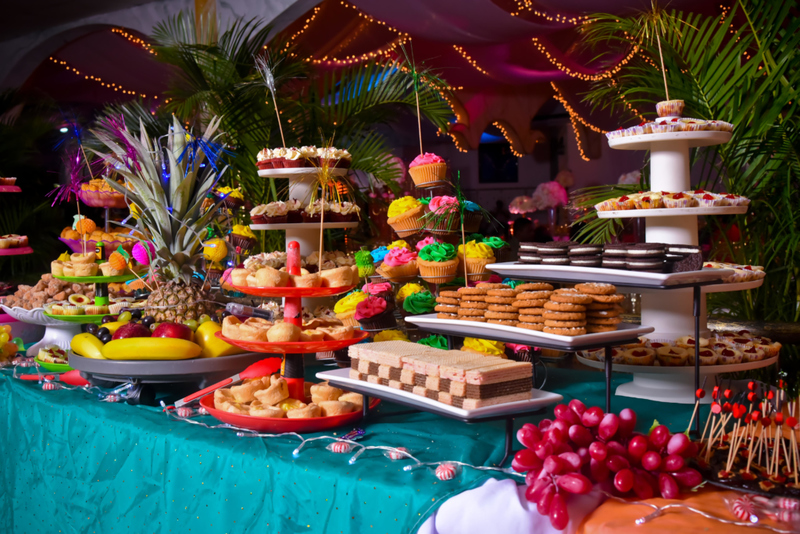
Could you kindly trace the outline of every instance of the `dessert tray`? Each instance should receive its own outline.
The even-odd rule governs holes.
[[[298,167],[296,168],[260,169],[258,171],[259,177],[288,178],[295,178],[307,175],[315,175],[320,173],[323,169],[316,167]],[[346,175],[349,169],[348,168],[330,167],[328,170],[331,175],[336,176],[342,176]]]
[[[18,247],[14,248],[0,249],[0,256],[12,256],[32,254],[34,251],[29,245],[24,247]]]
[[[502,416],[510,416],[516,413],[529,413],[535,409],[557,403],[564,399],[561,395],[532,388],[530,400],[519,401],[467,410],[448,405],[416,394],[381,385],[354,379],[349,377],[349,369],[345,368],[317,373],[318,378],[338,387],[366,395],[373,395],[382,399],[447,417],[459,419],[477,419]]]
[[[321,223],[317,222],[303,222],[299,223],[287,223],[265,224],[251,224],[250,226],[251,230],[257,231],[264,230],[285,230],[289,229],[306,230],[318,230]],[[351,222],[330,222],[326,220],[322,223],[325,229],[344,229],[355,228],[359,225],[359,221]]]
[[[654,327],[622,323],[617,325],[617,330],[609,332],[595,333],[576,336],[564,336],[509,326],[454,319],[437,319],[437,313],[405,317],[405,321],[414,324],[427,331],[447,335],[454,335],[464,337],[477,337],[527,345],[540,346],[546,346],[568,351],[617,344],[622,344],[635,340],[640,336],[654,331]]]
[[[625,136],[607,140],[611,148],[622,150],[646,150],[650,149],[651,144],[667,142],[669,143],[682,142],[686,142],[689,147],[696,147],[711,146],[725,143],[731,139],[731,132],[707,130],[709,131],[688,131],[657,133]]]
[[[352,338],[337,340],[321,341],[299,342],[271,342],[240,340],[228,338],[222,335],[221,331],[215,333],[215,336],[229,344],[236,346],[248,351],[261,353],[284,354],[301,354],[319,352],[325,352],[339,350],[362,341],[369,336],[369,332],[359,330],[355,330]]]
[[[613,363],[613,372],[652,374],[668,374],[694,376],[695,369],[694,365],[676,366],[642,365],[635,365],[621,364]],[[778,355],[753,362],[725,365],[702,365],[699,367],[700,375],[711,375],[723,373],[729,373],[745,371],[770,366],[778,361]],[[604,369],[604,362],[595,360],[588,359],[579,355],[575,355],[579,362],[587,366],[599,369]]]
[[[627,210],[609,210],[596,212],[597,217],[602,219],[611,218],[629,218],[652,217],[673,217],[686,216],[709,215],[726,215],[745,214],[748,210],[748,206],[741,206],[698,207],[678,208],[635,209]]]

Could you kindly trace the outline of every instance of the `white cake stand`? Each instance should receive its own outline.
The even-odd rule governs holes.
[[[2,309],[9,315],[18,321],[35,325],[44,326],[45,330],[44,337],[39,341],[27,349],[26,355],[30,357],[36,356],[41,348],[54,345],[66,351],[70,351],[70,342],[74,336],[81,333],[81,324],[70,323],[46,317],[43,313],[43,308],[37,308],[30,310],[18,307],[12,308],[2,305]]]

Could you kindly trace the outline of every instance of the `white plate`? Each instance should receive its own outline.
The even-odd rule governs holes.
[[[602,219],[615,218],[668,217],[678,217],[708,215],[726,215],[743,214],[747,212],[749,206],[725,206],[721,207],[698,207],[676,208],[641,209],[621,210],[597,211],[597,217]]]
[[[624,150],[646,150],[651,149],[652,145],[665,145],[676,142],[688,142],[688,147],[694,147],[711,146],[725,143],[729,141],[731,137],[731,132],[713,131],[685,131],[683,132],[674,132],[647,134],[632,136],[619,137],[608,141],[610,147],[615,149]]]
[[[654,327],[622,323],[617,326],[617,330],[609,332],[594,333],[577,336],[568,336],[558,335],[509,326],[454,319],[437,319],[437,313],[405,317],[405,321],[416,325],[425,330],[434,331],[441,334],[492,339],[507,342],[529,345],[540,346],[568,351],[591,347],[599,347],[621,341],[629,341],[643,335],[655,331]]]
[[[448,405],[434,400],[401,390],[350,378],[348,369],[338,369],[317,373],[317,378],[331,381],[345,388],[355,387],[368,392],[381,399],[389,401],[394,400],[408,404],[412,404],[422,410],[442,414],[446,414],[461,418],[482,418],[523,412],[557,403],[563,400],[563,396],[558,394],[534,389],[531,390],[531,399],[467,410]]]
[[[320,223],[281,223],[277,224],[251,224],[250,228],[255,231],[260,230],[289,230],[296,229],[300,230],[305,229],[318,230],[320,227]],[[359,222],[326,222],[323,223],[324,229],[339,229],[354,228],[358,226]]]
[[[691,365],[676,367],[649,365],[636,365],[616,364],[612,364],[612,370],[616,372],[644,374],[694,375],[695,367]],[[727,365],[700,366],[700,375],[728,373],[737,372],[767,367],[777,362],[778,356],[761,360],[761,361]],[[577,359],[583,364],[594,368],[601,369],[605,369],[605,363],[600,361],[591,360],[576,354]]]
[[[732,283],[726,283],[702,287],[702,293],[712,293],[729,292],[740,291],[758,288],[763,284],[764,280],[762,277],[761,279],[744,282]]]
[[[723,279],[734,274],[734,270],[726,269],[708,269],[679,273],[652,273],[593,267],[558,266],[512,262],[488,264],[487,268],[504,277],[543,280],[551,279],[556,281],[579,282],[602,282],[637,287],[644,287],[678,285]]]
[[[302,167],[298,168],[263,169],[258,170],[258,175],[261,177],[286,178],[294,178],[299,176],[316,175],[320,173],[322,169],[313,167]],[[349,169],[339,168],[331,168],[329,170],[331,175],[338,176],[342,176],[346,175]]]

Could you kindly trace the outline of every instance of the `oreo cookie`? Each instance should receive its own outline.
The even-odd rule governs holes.
[[[535,253],[529,253],[520,251],[518,257],[518,261],[522,263],[537,264],[541,263],[542,257]]]
[[[569,255],[569,264],[573,266],[582,267],[600,267],[602,264],[602,257],[599,255],[593,255],[588,255],[575,256]]]
[[[624,244],[606,244],[603,248],[603,256],[623,257],[627,256],[627,250],[632,245]]]
[[[541,265],[570,265],[570,260],[566,255],[562,256],[554,255],[541,255]]]
[[[658,243],[639,243],[628,248],[627,255],[629,257],[643,258],[664,257],[666,252],[666,245]]]
[[[664,259],[662,254],[662,257],[644,257],[628,256],[626,263],[628,269],[634,271],[663,272],[664,268]]]
[[[570,245],[575,243],[564,241],[553,241],[546,243],[538,244],[538,253],[542,256],[567,256]]]
[[[683,257],[693,254],[701,254],[701,250],[700,247],[689,245],[667,245],[666,250],[667,255],[679,255]]]
[[[602,261],[602,268],[619,269],[627,269],[627,261],[625,257],[603,256]]]
[[[533,242],[521,242],[519,248],[520,252],[525,252],[534,253],[538,252],[538,248],[541,243]]]
[[[576,244],[578,245],[573,245],[568,248],[568,254],[571,258],[573,256],[578,256],[599,255],[603,253],[603,245],[597,244]]]

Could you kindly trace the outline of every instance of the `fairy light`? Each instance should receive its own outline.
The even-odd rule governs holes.
[[[487,72],[479,66],[478,66],[476,61],[470,57],[462,47],[457,45],[453,45],[453,47],[470,65],[478,71],[485,75],[489,76],[488,72]]]
[[[503,136],[509,144],[511,151],[515,156],[519,158],[524,157],[524,154],[517,151],[514,147],[514,143],[508,131],[504,125],[500,121],[496,121],[492,124],[500,130]]]
[[[468,152],[468,150],[462,147],[458,138],[453,132],[447,132],[447,136],[448,135],[452,138],[454,145],[457,149],[460,152],[464,153]]]
[[[100,85],[121,93],[133,96],[139,96],[146,99],[149,95],[126,89],[119,84],[114,83],[104,82],[102,78],[87,74],[82,74],[80,70],[70,65],[65,61],[50,56],[48,59],[57,65],[62,66],[67,70],[78,76],[83,76],[84,79],[94,81],[100,84]],[[158,98],[156,95],[152,98]]]
[[[555,55],[550,53],[544,45],[540,42],[538,38],[532,38],[532,41],[537,50],[547,58],[549,62],[561,71],[572,77],[585,81],[597,81],[610,78],[617,73],[636,55],[639,50],[639,46],[635,44],[626,57],[622,59],[619,63],[611,69],[595,75],[587,74],[575,71],[571,69],[561,62]]]
[[[148,43],[142,39],[134,35],[129,33],[121,28],[112,28],[111,32],[119,35],[123,37],[129,41],[140,46],[150,53],[150,54],[157,55],[156,53]]]
[[[411,37],[406,34],[394,40],[385,47],[360,55],[349,55],[343,58],[329,57],[326,56],[318,59],[308,58],[304,61],[317,65],[321,64],[331,66],[343,66],[355,64],[386,56],[399,47],[411,41]]]
[[[543,11],[534,8],[535,4],[532,0],[515,0],[517,7],[517,11],[508,13],[515,17],[519,16],[525,11],[526,11],[534,15],[545,19],[549,22],[555,22],[563,24],[576,25],[586,24],[589,20],[589,16],[568,16],[557,13],[553,14]]]
[[[586,161],[591,161],[586,155],[581,144],[580,131],[578,127],[578,122],[598,133],[605,133],[605,131],[591,125],[578,115],[578,113],[569,105],[567,101],[562,95],[554,82],[551,82],[551,86],[555,92],[554,97],[557,101],[561,103],[567,111],[569,115],[579,152],[581,158]]]
[[[313,9],[313,13],[309,18],[305,20],[304,25],[301,29],[291,36],[286,44],[287,48],[291,46],[291,43],[305,32],[314,21],[322,8],[318,6]]]

